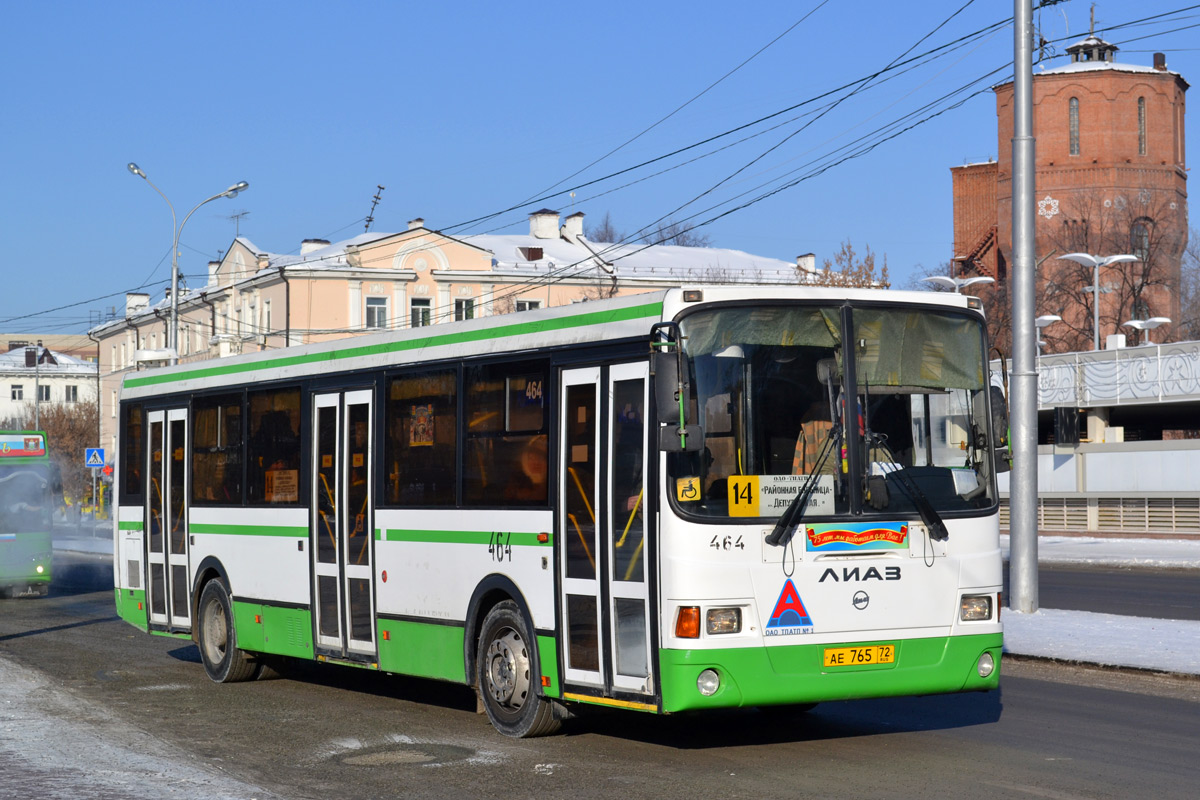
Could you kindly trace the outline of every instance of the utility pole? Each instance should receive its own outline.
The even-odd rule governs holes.
[[[382,192],[385,190],[385,186],[381,185],[377,185],[377,192],[373,197],[371,209],[365,220],[365,226],[364,231],[368,232],[372,223],[374,222],[374,212],[381,199]]]
[[[1032,67],[1033,33],[1031,0],[1014,0],[1014,83],[1013,190],[1012,207],[1013,253],[1012,332],[1013,352],[1012,391],[1009,399],[1013,461],[1010,495],[1010,608],[1025,613],[1034,613],[1038,609],[1037,470],[1037,397],[1035,305],[1036,278],[1034,220],[1035,141],[1033,137]]]

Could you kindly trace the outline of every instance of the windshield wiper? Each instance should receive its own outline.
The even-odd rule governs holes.
[[[769,546],[786,546],[792,539],[810,499],[818,484],[822,468],[827,460],[837,438],[837,425],[830,430],[828,438],[806,483],[798,492],[765,540]]]
[[[882,476],[886,487],[886,475],[893,475],[910,500],[928,531],[931,539],[945,542],[948,538],[948,531],[940,515],[920,488],[899,464],[887,441],[886,435],[876,434],[866,429],[868,463],[871,446],[878,446],[883,450],[891,463],[897,464],[898,468]]]

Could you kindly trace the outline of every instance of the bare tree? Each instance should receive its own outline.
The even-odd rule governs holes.
[[[876,256],[869,245],[865,246],[865,252],[860,256],[856,251],[848,238],[831,259],[824,259],[823,268],[811,285],[844,287],[849,288],[890,288],[890,284],[886,254],[882,258],[882,262],[877,271]]]
[[[692,247],[712,247],[712,238],[705,234],[699,233],[694,229],[690,228],[684,223],[677,222],[671,219],[667,219],[658,223],[654,229],[641,237],[642,242],[648,244],[659,244]]]
[[[1200,231],[1193,227],[1189,231],[1188,243],[1183,253],[1181,267],[1181,278],[1179,290],[1180,300],[1180,319],[1176,321],[1175,332],[1177,339],[1190,341],[1200,339]]]
[[[586,226],[585,231],[585,236],[589,241],[601,243],[614,243],[622,241],[625,235],[616,229],[609,211],[605,211],[605,214],[598,224],[593,226]]]
[[[1071,197],[1063,201],[1063,219],[1047,239],[1058,255],[1080,251],[1099,256],[1130,253],[1139,260],[1101,268],[1099,299],[1089,290],[1095,278],[1092,267],[1052,257],[1044,264],[1038,297],[1038,314],[1057,314],[1063,321],[1046,329],[1047,351],[1084,350],[1092,347],[1094,323],[1093,304],[1099,301],[1100,333],[1120,331],[1123,321],[1170,315],[1171,295],[1177,290],[1172,262],[1181,250],[1178,231],[1172,223],[1174,212],[1165,193],[1143,190],[1132,195],[1105,199],[1095,193]],[[1125,331],[1137,343],[1138,331]]]
[[[96,446],[98,431],[98,404],[95,400],[65,404],[43,404],[38,415],[38,425],[46,434],[48,451],[52,461],[58,466],[62,476],[64,495],[73,500],[81,500],[91,488],[91,473],[84,463],[85,448]],[[35,421],[34,407],[31,400],[25,404],[21,412],[7,423],[13,430],[33,430]]]

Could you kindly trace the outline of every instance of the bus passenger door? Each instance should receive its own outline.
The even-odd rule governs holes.
[[[182,409],[149,412],[149,439],[146,495],[147,499],[147,577],[150,623],[179,631],[190,630],[190,588],[188,558],[187,447],[187,409]]]
[[[317,649],[338,656],[375,656],[372,550],[373,520],[372,475],[373,466],[372,391],[362,390],[314,395],[313,503],[311,528],[314,583],[313,588]]]
[[[655,694],[650,667],[650,598],[646,546],[646,457],[644,412],[647,399],[648,367],[646,361],[607,367],[566,370],[562,373],[558,528],[563,543],[561,565],[561,649],[564,655],[564,683],[587,687],[601,696]]]

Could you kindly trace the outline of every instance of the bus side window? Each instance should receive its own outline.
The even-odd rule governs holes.
[[[198,505],[229,505],[242,503],[242,407],[240,395],[197,398],[194,403],[192,449],[192,503]]]
[[[466,415],[466,437],[464,453],[464,501],[467,505],[486,506],[545,506],[549,502],[547,472],[548,456],[548,409],[546,393],[548,366],[545,362],[525,362],[514,364],[494,364],[468,368],[465,381]]]
[[[254,393],[250,394],[248,419],[250,435],[247,445],[248,467],[247,495],[249,504],[294,504],[299,502],[300,430],[300,390],[297,388]]]
[[[121,456],[122,502],[138,501],[142,497],[143,491],[142,474],[145,456],[145,442],[143,432],[143,410],[141,405],[127,405],[124,410],[124,426],[122,435],[120,452]]]
[[[456,501],[457,375],[453,368],[400,376],[389,380],[385,423],[384,462],[386,466],[384,500],[386,504],[419,507],[453,507]]]

